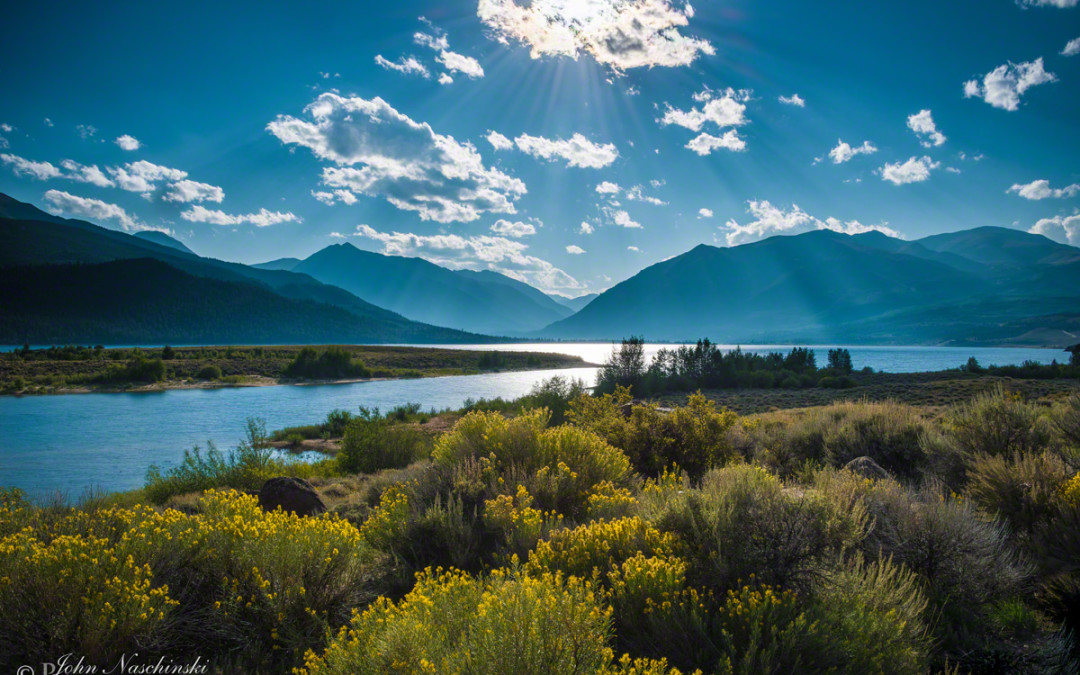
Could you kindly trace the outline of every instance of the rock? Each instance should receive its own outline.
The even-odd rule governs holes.
[[[272,511],[279,507],[284,511],[303,516],[310,515],[316,515],[326,512],[327,508],[311,484],[304,479],[293,477],[274,477],[265,482],[258,494],[259,505],[266,511]]]
[[[890,479],[892,475],[868,456],[862,456],[852,460],[846,464],[844,468],[862,477],[877,480],[886,479]]]

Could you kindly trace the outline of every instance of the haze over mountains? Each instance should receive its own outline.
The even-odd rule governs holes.
[[[115,343],[483,342],[502,337],[610,340],[637,334],[652,340],[688,341],[707,336],[720,343],[968,344],[1068,345],[1080,340],[1080,249],[1016,230],[986,227],[906,241],[875,232],[851,236],[828,231],[777,237],[729,249],[704,245],[647,268],[599,295],[556,299],[522,282],[493,271],[449,270],[422,259],[380,255],[345,244],[330,245],[305,259],[285,258],[251,266],[199,257],[179,241],[159,232],[132,235],[54,216],[0,194],[0,343],[110,342]]]

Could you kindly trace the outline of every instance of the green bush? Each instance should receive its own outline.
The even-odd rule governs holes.
[[[1015,455],[1010,458],[997,455],[981,455],[974,458],[968,471],[968,483],[967,495],[983,510],[1002,519],[1011,528],[1012,532],[1023,540],[1030,538],[1036,529],[1046,524],[1058,509],[1062,490],[1071,473],[1059,457],[1050,453],[1037,454]]]
[[[197,373],[197,378],[204,380],[217,380],[223,377],[222,369],[216,365],[205,365]]]
[[[370,373],[361,360],[355,360],[349,351],[341,347],[330,347],[320,353],[309,347],[304,347],[286,367],[282,374],[287,378],[324,379],[330,379],[350,377],[368,377]]]
[[[1045,446],[1050,438],[1049,431],[1040,419],[1040,413],[1036,407],[1021,400],[1018,396],[1009,393],[999,385],[994,388],[975,397],[968,403],[956,406],[948,417],[948,425],[952,434],[963,449],[971,453],[982,453],[1008,457],[1018,453],[1036,452]]]
[[[430,438],[414,426],[403,424],[393,424],[386,418],[380,415],[379,410],[360,407],[360,415],[352,416],[345,426],[343,435],[342,446],[337,458],[342,471],[349,473],[370,473],[389,468],[403,468],[426,454],[430,449]]]

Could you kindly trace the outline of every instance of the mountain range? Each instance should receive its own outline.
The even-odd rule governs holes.
[[[872,232],[852,236],[824,230],[725,248],[703,245],[647,268],[604,292],[572,299],[550,295],[496,271],[451,270],[422,259],[377,254],[346,243],[329,246],[306,258],[284,258],[249,266],[199,256],[183,243],[161,232],[124,233],[50,214],[0,194],[0,343],[112,342],[117,343],[481,342],[517,338],[609,340],[636,334],[651,340],[684,341],[706,336],[720,343],[964,344],[1068,345],[1080,339],[1080,249],[1015,229],[983,227],[907,241]]]

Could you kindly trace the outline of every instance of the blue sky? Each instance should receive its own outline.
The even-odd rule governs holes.
[[[728,245],[826,227],[851,232],[874,228],[909,239],[988,224],[1030,230],[1080,245],[1080,10],[1077,0],[920,0],[903,3],[834,2],[625,0],[475,0],[467,2],[284,3],[15,3],[0,31],[0,191],[63,215],[83,217],[116,229],[166,228],[200,254],[248,263],[286,256],[304,257],[327,245],[347,241],[370,250],[425,257],[448,266],[498,269],[548,291],[571,295],[600,290],[700,243]]]

